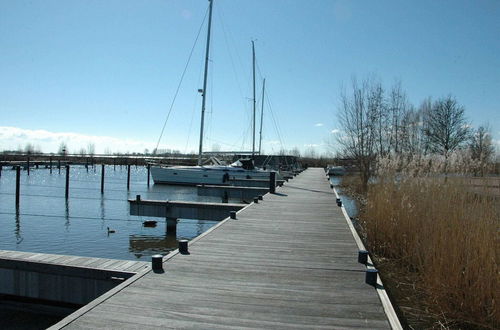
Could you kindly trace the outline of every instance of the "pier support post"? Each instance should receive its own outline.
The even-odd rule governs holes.
[[[101,194],[105,193],[104,192],[104,188],[105,172],[105,165],[103,164],[102,163],[101,179]]]
[[[58,167],[57,165],[59,173],[60,175],[61,172],[61,161],[62,160],[58,159]]]
[[[49,164],[50,174],[52,174],[52,156],[50,156],[49,159]]]
[[[30,173],[30,157],[27,157],[27,174],[29,177]]]
[[[167,217],[166,219],[166,223],[167,233],[172,233],[170,234],[176,235],[177,225],[178,220],[175,218],[171,218]]]
[[[69,180],[70,166],[68,165],[66,165],[66,178],[65,191],[65,195],[66,201],[69,197]]]
[[[130,190],[130,175],[131,167],[130,163],[127,167],[127,190]]]
[[[19,207],[20,195],[20,167],[18,166],[16,166],[16,209],[20,208]]]
[[[0,165],[0,178],[2,174],[3,165]]]
[[[147,186],[150,187],[150,172],[151,166],[149,163],[147,166]]]
[[[269,192],[272,194],[274,194],[276,190],[276,172],[270,172],[269,188]]]

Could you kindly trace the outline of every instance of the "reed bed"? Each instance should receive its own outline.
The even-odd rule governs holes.
[[[498,196],[487,194],[479,194],[463,187],[463,180],[456,178],[441,179],[429,177],[379,178],[369,185],[360,215],[361,231],[367,245],[382,272],[382,276],[388,276],[387,283],[393,286],[390,290],[401,304],[403,312],[416,318],[430,318],[416,328],[500,328],[500,315],[498,307],[500,296],[499,273],[499,246],[500,202]]]

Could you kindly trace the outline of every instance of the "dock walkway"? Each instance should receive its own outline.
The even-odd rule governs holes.
[[[376,290],[365,283],[365,267],[357,262],[358,248],[322,169],[309,169],[281,188],[273,195],[268,194],[257,204],[252,204],[237,213],[237,220],[227,219],[189,245],[189,255],[174,253],[165,258],[163,273],[147,272],[107,293],[99,299],[56,324],[53,328],[83,329],[108,328],[132,329],[141,328],[197,328],[201,329],[220,328],[262,328],[285,329],[293,328],[336,329],[354,328],[389,329],[390,325]]]

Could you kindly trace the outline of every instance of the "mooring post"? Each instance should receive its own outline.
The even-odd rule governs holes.
[[[27,174],[29,177],[30,173],[30,157],[27,157]]]
[[[101,179],[101,194],[105,193],[104,192],[104,187],[105,169],[105,165],[103,164],[102,163]]]
[[[373,285],[371,286],[376,286],[377,282],[378,269],[367,269],[366,272],[365,280],[366,284]]]
[[[16,209],[20,208],[19,207],[20,193],[20,166],[16,166]]]
[[[116,171],[116,158],[113,158],[113,170]]]
[[[52,174],[52,156],[50,156],[49,159],[49,164],[50,174]]]
[[[68,199],[69,197],[69,180],[70,166],[68,165],[66,165],[66,177],[65,194],[65,198]]]
[[[59,175],[61,172],[61,161],[62,160],[58,159],[58,167]]]
[[[151,166],[149,163],[147,166],[147,185],[149,188],[150,184],[150,172]]]
[[[259,203],[259,198],[258,197],[254,197],[253,201],[255,204]]]
[[[163,269],[163,265],[162,260],[163,262],[163,256],[158,254],[152,256],[152,267],[153,271],[162,271]]]
[[[364,250],[359,250],[358,253],[358,262],[365,265],[368,263],[368,251]]]
[[[237,219],[236,216],[236,211],[230,211],[230,218],[233,219]]]
[[[130,190],[130,176],[131,166],[130,164],[126,167],[128,167],[127,172],[127,190]]]
[[[179,239],[178,244],[179,253],[184,254],[184,255],[189,254],[188,249],[188,240],[180,240]]]
[[[272,194],[274,194],[276,190],[276,172],[272,171],[270,173],[269,188],[269,192]]]
[[[2,174],[3,165],[0,165],[0,178]]]

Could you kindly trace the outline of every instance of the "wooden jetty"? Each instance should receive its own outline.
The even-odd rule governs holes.
[[[65,255],[50,254],[0,250],[0,296],[33,299],[58,303],[73,304],[79,306],[85,305],[136,274],[150,269],[150,263],[137,261],[82,257]]]
[[[266,194],[263,200],[251,204],[236,213],[236,219],[226,219],[189,243],[189,254],[172,252],[163,258],[163,271],[148,271],[137,275],[67,317],[52,327],[73,329],[118,328],[122,329],[183,328],[213,328],[334,329],[358,328],[373,329],[401,328],[381,285],[375,288],[365,283],[366,266],[357,262],[358,246],[344,214],[345,210],[337,206],[336,197],[326,180],[322,169],[309,169],[273,194]]]

